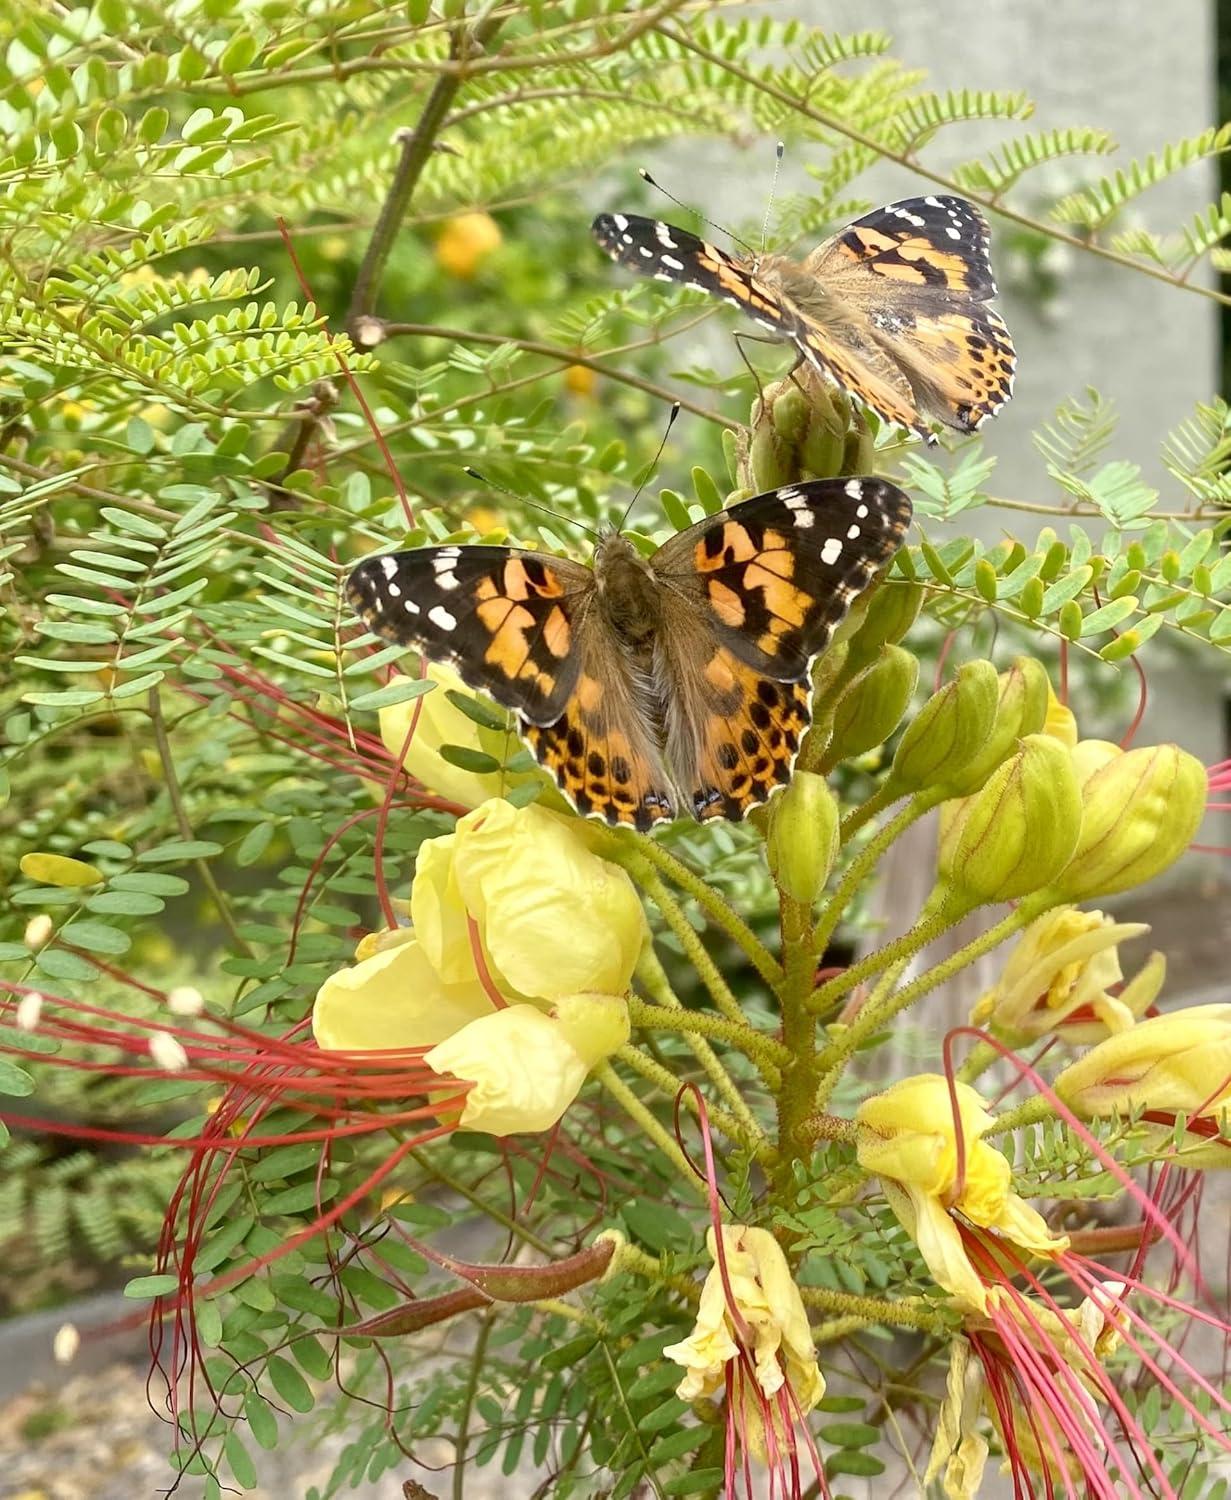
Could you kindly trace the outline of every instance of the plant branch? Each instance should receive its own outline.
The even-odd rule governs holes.
[[[472,52],[481,52],[505,22],[501,15],[487,15],[471,29],[459,25],[450,31],[449,57],[453,65],[447,72],[441,65],[416,126],[410,130],[397,132],[402,154],[357,275],[346,320],[347,331],[358,349],[380,340],[367,337],[386,263],[395,243],[414,192],[455,97],[469,71]]]

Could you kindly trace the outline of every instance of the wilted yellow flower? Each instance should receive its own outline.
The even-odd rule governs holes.
[[[1054,1083],[1055,1092],[1079,1117],[1092,1118],[1141,1113],[1143,1125],[1180,1165],[1192,1167],[1231,1167],[1231,1129],[1227,1122],[1231,1107],[1231,1003],[1185,1008],[1146,1020],[1101,1042],[1059,1074]],[[1186,1117],[1187,1127],[1182,1144],[1174,1146],[1174,1126],[1179,1115]]]
[[[1041,916],[1025,929],[1009,956],[998,982],[978,1000],[970,1015],[972,1025],[987,1025],[1012,1046],[1024,1045],[1054,1033],[1071,1042],[1085,1044],[1131,1027],[1156,998],[1166,973],[1163,955],[1156,952],[1118,996],[1110,992],[1123,979],[1117,945],[1150,931],[1145,923],[1118,923],[1100,911],[1087,912],[1066,905]]]
[[[463,1127],[498,1135],[549,1129],[574,1100],[591,1068],[627,1041],[629,1029],[626,1002],[618,995],[570,995],[559,1000],[550,1013],[529,1002],[498,1008],[473,972],[465,981],[446,984],[435,971],[409,931],[401,940],[327,979],[316,996],[312,1027],[318,1045],[325,1050],[368,1051],[399,1050],[422,1051],[422,1062],[435,1073],[471,1084],[457,1123]]]
[[[475,936],[505,997],[556,999],[579,993],[625,994],[647,933],[644,912],[628,874],[591,851],[576,819],[560,816],[534,804],[520,809],[494,799],[458,820],[454,833],[425,842],[419,851],[410,908],[416,935],[435,971],[448,983],[473,977]]]
[[[485,212],[472,212],[454,216],[446,220],[436,241],[435,254],[438,265],[449,274],[460,279],[470,279],[475,275],[483,263],[502,243],[502,234],[495,220]]]
[[[1011,1167],[1003,1155],[980,1137],[995,1123],[979,1093],[961,1081],[955,1084],[965,1157],[963,1181],[958,1180],[957,1142],[949,1086],[943,1075],[922,1074],[903,1080],[862,1103],[856,1113],[858,1160],[865,1170],[878,1176],[893,1211],[916,1242],[934,1280],[968,1310],[986,1311],[987,1290],[966,1249],[953,1210],[976,1227],[993,1231],[1021,1249],[1048,1258],[1067,1248],[1068,1239],[1051,1235],[1043,1218],[1011,1189]]]
[[[984,1407],[986,1385],[981,1364],[973,1356],[968,1339],[958,1337],[952,1342],[945,1397],[938,1415],[938,1425],[923,1483],[929,1485],[940,1476],[945,1500],[975,1500],[979,1491],[989,1450],[987,1441],[978,1430]]]
[[[400,757],[407,772],[431,791],[462,806],[475,807],[492,797],[499,797],[512,787],[536,779],[549,783],[545,774],[537,769],[516,773],[504,771],[477,772],[460,767],[445,759],[440,750],[446,745],[486,755],[503,764],[520,747],[516,732],[481,726],[447,697],[448,692],[460,692],[473,701],[476,697],[451,667],[433,663],[427,666],[426,677],[437,686],[421,697],[385,707],[378,712],[381,739],[391,756]],[[415,728],[407,745],[412,722]]]
[[[825,1389],[804,1305],[781,1248],[769,1231],[741,1225],[722,1225],[722,1244],[733,1307],[729,1304],[717,1258],[717,1240],[712,1228],[707,1235],[707,1247],[715,1263],[705,1279],[694,1329],[686,1339],[663,1349],[665,1356],[686,1368],[676,1393],[687,1402],[716,1396],[726,1385],[729,1365],[734,1361],[735,1395],[741,1412],[729,1415],[755,1455],[766,1458],[765,1412],[770,1412],[777,1448],[790,1445],[789,1431],[780,1420],[778,1394],[787,1387],[791,1416],[804,1417],[823,1397]],[[742,1347],[753,1372],[753,1379],[741,1379],[741,1337],[751,1341]]]

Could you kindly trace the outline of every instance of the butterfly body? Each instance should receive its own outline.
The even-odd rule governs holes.
[[[716,295],[747,314],[763,332],[791,343],[797,355],[880,416],[934,441],[929,422],[937,421],[960,432],[973,432],[1011,397],[1017,357],[1006,325],[988,303],[997,291],[990,267],[987,224],[974,206],[955,196],[927,196],[887,205],[846,227],[800,261],[783,255],[732,256],[683,229],[637,215],[599,214],[591,228],[601,246],[617,262],[644,274]]]
[[[908,497],[888,482],[868,478],[812,481],[751,498],[669,539],[648,559],[618,532],[601,536],[592,568],[566,558],[498,546],[430,547],[369,558],[355,569],[347,585],[352,606],[374,633],[455,665],[464,681],[516,713],[524,738],[580,813],[644,830],[686,811],[700,819],[741,817],[788,778],[810,717],[810,666],[852,601],[899,546],[911,513]]]

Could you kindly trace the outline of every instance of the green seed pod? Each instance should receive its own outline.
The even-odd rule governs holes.
[[[835,707],[826,764],[830,766],[862,754],[884,743],[897,727],[908,708],[917,686],[919,662],[911,653],[898,645],[883,645],[876,661],[857,674],[842,693]]]
[[[931,697],[909,726],[897,748],[890,780],[894,787],[905,793],[935,786],[959,773],[982,749],[992,731],[999,695],[999,684],[994,667],[984,659],[963,664],[955,679]]]
[[[823,776],[797,769],[786,789],[773,803],[766,846],[769,868],[778,887],[786,896],[805,905],[811,906],[823,891],[838,851],[840,815],[838,805]]]
[[[971,904],[1015,900],[1043,888],[1068,864],[1076,846],[1080,821],[1081,795],[1068,750],[1049,735],[1033,734],[1024,737],[1017,752],[993,771],[980,791],[956,804],[953,814],[943,822],[938,867],[941,879]]]
[[[1019,739],[1043,730],[1048,708],[1048,680],[1044,666],[1034,658],[1018,657],[1009,670],[998,675],[999,695],[994,725],[983,748],[960,772],[947,781],[955,795],[965,796],[981,787],[991,774],[1015,749]]]

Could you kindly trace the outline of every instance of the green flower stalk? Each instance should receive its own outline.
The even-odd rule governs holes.
[[[978,790],[988,778],[1014,751],[1020,738],[1042,731],[1047,717],[1049,684],[1046,672],[1041,663],[1034,658],[1018,657],[1008,670],[998,675],[999,695],[993,727],[981,750],[949,783],[957,794],[964,795]]]

